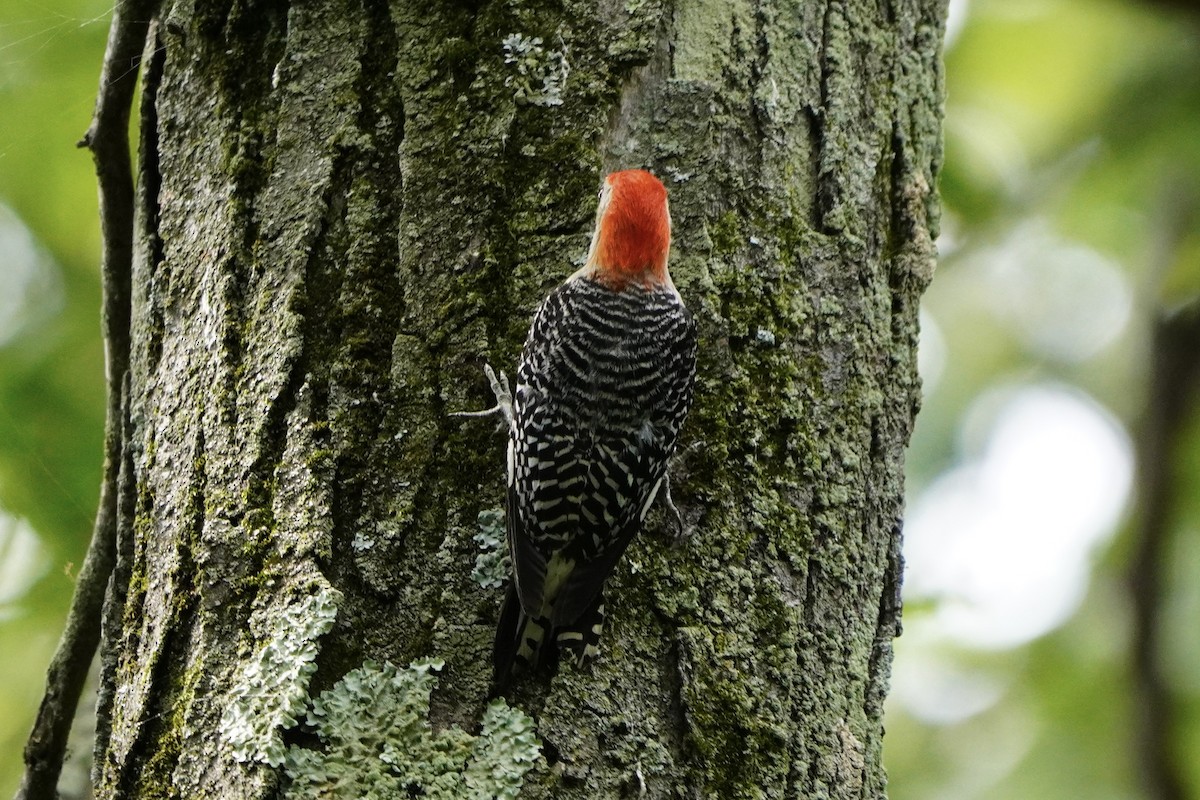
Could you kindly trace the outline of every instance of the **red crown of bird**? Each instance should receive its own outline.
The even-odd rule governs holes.
[[[667,268],[671,231],[666,189],[660,180],[645,170],[626,170],[612,173],[605,180],[608,191],[607,205],[602,199],[595,247],[589,262],[597,279],[615,289],[620,289],[630,283],[639,283],[647,288],[670,283]]]

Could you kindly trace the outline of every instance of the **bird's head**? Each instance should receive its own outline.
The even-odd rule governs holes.
[[[671,231],[667,192],[661,181],[645,170],[626,170],[612,173],[607,176],[600,194],[596,225],[586,265],[581,274],[618,291],[633,283],[647,288],[673,286],[667,268]]]

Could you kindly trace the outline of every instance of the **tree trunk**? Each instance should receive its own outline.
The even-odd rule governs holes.
[[[106,606],[95,774],[98,797],[510,797],[537,798],[883,798],[882,709],[899,609],[903,453],[919,401],[916,356],[918,300],[934,265],[944,0],[626,2],[193,3],[167,4],[151,24],[144,71],[123,467],[119,481],[117,563]],[[697,400],[672,474],[690,536],[675,544],[657,511],[610,583],[602,654],[589,665],[521,681],[505,700],[488,705],[489,656],[500,598],[504,441],[493,425],[447,415],[491,404],[481,363],[512,369],[535,305],[583,260],[604,171],[646,166],[668,184],[674,220],[673,276],[701,329]]]

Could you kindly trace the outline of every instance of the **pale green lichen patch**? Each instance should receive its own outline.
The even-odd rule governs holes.
[[[510,707],[502,700],[495,700],[488,706],[483,719],[481,735],[474,740],[471,758],[464,773],[465,797],[472,798],[506,800],[517,797],[522,785],[524,776],[538,759],[541,745],[534,732],[533,720],[518,709]]]
[[[499,588],[508,576],[510,565],[505,539],[504,516],[500,509],[486,509],[478,514],[479,531],[473,538],[479,545],[481,551],[476,558],[476,563],[471,577],[482,588]]]
[[[295,725],[306,704],[309,680],[316,669],[317,640],[333,626],[341,594],[327,586],[322,586],[316,593],[267,614],[267,635],[265,641],[243,669],[231,693],[231,699],[222,716],[219,728],[221,739],[231,746],[234,758],[240,762],[254,761],[274,766],[283,765],[285,752],[280,732]]]
[[[518,103],[542,106],[558,106],[563,104],[562,94],[570,69],[565,42],[559,50],[545,50],[542,37],[527,37],[516,32],[506,37],[502,42],[506,64],[514,71],[505,78],[505,85],[511,87],[514,93],[514,98]]]
[[[314,701],[306,721],[324,745],[323,751],[292,746],[287,753],[285,770],[290,781],[284,797],[383,798],[419,796],[432,800],[504,800],[517,797],[525,776],[539,757],[540,748],[531,717],[497,699],[485,711],[481,733],[476,737],[454,726],[436,733],[429,722],[430,694],[437,680],[432,673],[445,665],[441,660],[427,660],[402,669],[391,664],[368,662],[349,674]]]

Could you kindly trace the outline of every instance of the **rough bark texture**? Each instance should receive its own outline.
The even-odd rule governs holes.
[[[478,575],[502,500],[503,440],[491,425],[446,416],[490,404],[480,364],[514,365],[533,307],[585,254],[600,177],[610,168],[648,166],[669,184],[674,221],[673,277],[701,326],[700,382],[674,477],[691,538],[673,547],[657,514],[612,581],[604,652],[591,666],[524,683],[507,701],[533,716],[543,754],[526,776],[521,798],[883,797],[882,706],[898,622],[903,455],[920,397],[915,365],[918,299],[932,272],[940,141],[942,0],[538,2],[177,2],[163,7],[146,48],[128,415],[117,565],[106,616],[96,773],[99,797],[269,797],[312,777],[310,759],[335,747],[319,716],[355,735],[361,722],[330,710],[350,693],[345,675],[371,661],[398,665],[410,689],[434,673],[420,659],[444,659],[428,711],[433,733],[398,746],[408,756],[472,738],[485,709],[492,634],[501,593]],[[446,768],[425,760],[404,781],[435,798]],[[340,777],[343,796],[389,796],[353,769]],[[298,726],[323,691],[328,705]]]

